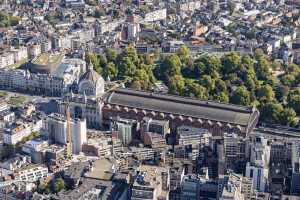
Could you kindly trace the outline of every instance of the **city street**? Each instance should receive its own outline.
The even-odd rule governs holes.
[[[54,100],[59,99],[59,97],[48,97],[32,95],[23,93],[7,91],[8,90],[0,90],[0,93],[3,92],[7,93],[7,95],[5,98],[8,100],[12,97],[22,96],[26,98],[24,104],[28,102],[30,102],[34,103],[37,107],[37,109],[46,113],[50,113],[54,111],[55,111],[56,108]]]

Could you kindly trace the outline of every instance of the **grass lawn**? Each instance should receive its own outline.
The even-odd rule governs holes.
[[[13,96],[12,98],[11,96],[8,103],[12,105],[18,106],[22,104],[26,101],[26,97],[24,96]]]
[[[57,63],[63,58],[63,54],[54,54],[44,53],[42,54],[33,61],[34,64],[43,65],[53,64]]]
[[[3,98],[7,96],[7,92],[0,92],[0,98]]]
[[[34,61],[34,64],[43,65],[49,64],[48,63],[50,54],[46,53],[42,54]]]
[[[15,69],[19,68],[19,67],[29,61],[27,60],[29,59],[24,59],[14,64],[7,66],[9,68]]]

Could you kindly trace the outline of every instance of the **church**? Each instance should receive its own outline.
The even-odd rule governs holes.
[[[159,120],[168,120],[170,124],[170,128],[174,131],[179,126],[184,125],[207,129],[215,136],[221,136],[225,133],[229,133],[233,132],[244,136],[250,133],[255,127],[259,118],[259,111],[254,107],[247,107],[210,101],[203,101],[190,98],[176,96],[149,92],[141,91],[137,91],[125,88],[119,88],[111,91],[105,92],[105,81],[93,68],[91,63],[86,71],[81,77],[78,83],[78,90],[77,94],[71,93],[65,95],[63,99],[58,102],[59,112],[65,114],[65,106],[68,102],[72,117],[86,119],[88,128],[93,128],[98,129],[109,126],[111,119],[117,117],[136,120],[138,122],[142,121],[144,117],[148,117]]]
[[[67,102],[69,105],[70,113],[72,118],[86,118],[88,128],[92,128],[99,129],[102,125],[101,126],[102,120],[102,111],[101,113],[103,103],[101,99],[104,94],[104,90],[105,82],[101,75],[98,74],[93,68],[92,62],[90,63],[87,68],[86,72],[81,76],[75,89],[77,91],[76,95],[73,91],[63,96],[62,100],[58,101],[58,109],[61,114],[65,113],[66,106]]]

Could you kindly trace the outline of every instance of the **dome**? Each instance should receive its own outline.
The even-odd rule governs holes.
[[[99,75],[96,71],[92,70],[89,70],[83,74],[80,79],[80,82],[84,80],[88,80],[95,84],[97,84],[98,81],[104,81],[104,80],[101,75]]]
[[[88,96],[97,96],[100,94],[104,93],[104,80],[101,75],[99,75],[95,70],[94,72],[92,63],[90,63],[86,72],[80,77],[79,84],[79,92],[80,94],[84,94]]]

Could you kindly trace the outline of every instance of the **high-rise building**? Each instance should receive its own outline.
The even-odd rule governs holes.
[[[239,166],[240,162],[242,162],[246,160],[247,152],[247,141],[245,138],[241,137],[234,133],[229,133],[231,134],[225,133],[224,136],[224,149],[226,166],[227,168],[239,170],[237,169],[242,168]]]
[[[252,145],[251,148],[250,162],[247,163],[246,168],[246,176],[252,179],[252,184],[253,190],[255,190],[259,192],[264,192],[268,183],[269,175],[269,171],[270,151],[270,146],[266,144],[266,141],[262,138],[261,142],[257,142]]]
[[[123,145],[127,145],[131,143],[133,136],[136,125],[136,123],[134,120],[130,120],[126,119],[116,118],[117,119],[112,119],[112,128],[113,130],[118,132],[118,138],[122,141]]]
[[[247,177],[252,178],[252,182],[253,190],[259,191],[260,192],[264,192],[268,181],[269,169],[262,166],[249,163],[247,163],[246,170],[246,175]]]
[[[47,119],[47,126],[49,135],[49,139],[51,143],[67,144],[67,119],[62,115],[54,113],[54,114],[49,115]],[[75,118],[70,120],[70,128],[72,144],[72,151],[75,155],[76,154],[80,153],[82,150],[82,146],[86,141],[86,120],[84,119],[79,119]]]
[[[144,117],[143,119],[142,126],[142,132],[147,132],[156,133],[162,135],[163,137],[167,137],[165,136],[170,133],[169,121],[167,120],[156,120],[148,117]]]
[[[291,194],[300,195],[300,160],[300,144],[296,142],[293,144],[292,151],[292,173],[291,190]]]

